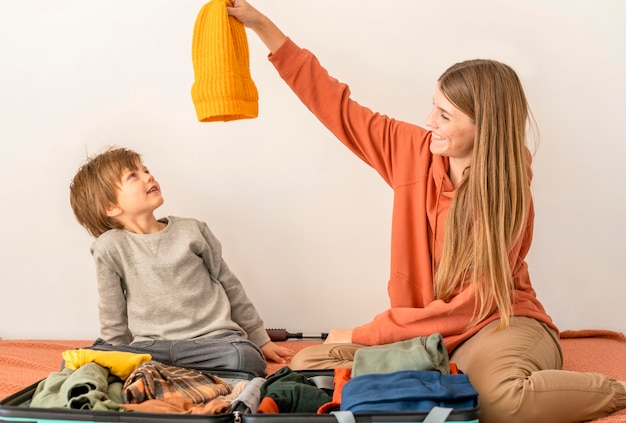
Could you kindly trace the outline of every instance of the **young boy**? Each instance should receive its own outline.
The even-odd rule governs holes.
[[[222,257],[221,244],[205,223],[194,219],[169,216],[157,220],[153,213],[164,201],[158,183],[143,164],[140,154],[128,149],[113,147],[90,159],[79,169],[70,186],[70,202],[77,220],[95,238],[91,250],[95,263],[98,287],[101,336],[91,348],[98,350],[112,350],[151,354],[153,360],[182,367],[206,369],[224,368],[249,371],[259,376],[266,376],[266,358],[283,364],[294,352],[270,341],[261,319],[239,280],[230,270]]]

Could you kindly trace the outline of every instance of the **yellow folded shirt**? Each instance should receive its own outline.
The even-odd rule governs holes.
[[[75,349],[62,352],[62,356],[65,361],[65,366],[71,370],[75,370],[87,363],[94,362],[110,370],[110,373],[124,380],[140,365],[153,359],[150,354],[143,354],[115,351],[99,351],[87,349]]]

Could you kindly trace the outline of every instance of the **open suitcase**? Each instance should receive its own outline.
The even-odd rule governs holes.
[[[81,410],[65,408],[30,408],[30,401],[39,383],[38,382],[0,401],[0,423],[14,422],[29,423],[84,423],[107,422],[146,423],[191,423],[195,422],[214,423],[354,423],[412,422],[439,423],[446,422],[479,423],[479,407],[462,410],[453,410],[436,407],[429,413],[415,412],[396,412],[353,414],[349,412],[340,412],[324,414],[306,413],[289,413],[273,414],[232,412],[224,414],[207,415],[187,414],[163,414],[132,411],[132,412]],[[332,378],[333,370],[320,371],[307,371],[297,372],[311,379],[317,379],[321,377]],[[210,372],[226,378],[251,379],[252,375],[241,372],[229,372]]]

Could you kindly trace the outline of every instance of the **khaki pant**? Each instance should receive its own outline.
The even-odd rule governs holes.
[[[545,325],[533,319],[524,317],[513,317],[509,329],[496,331],[499,321],[492,322],[456,349],[450,358],[468,377],[479,394],[481,412],[480,423],[511,423],[515,422],[534,423],[547,422],[551,423],[580,422],[602,417],[626,407],[626,393],[620,383],[601,374],[562,371],[562,353],[557,335]],[[302,350],[293,359],[291,365],[292,369],[351,368],[355,350],[364,346],[356,344],[323,344]]]

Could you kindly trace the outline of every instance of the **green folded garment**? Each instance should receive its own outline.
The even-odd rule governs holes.
[[[296,372],[285,366],[268,378],[261,388],[261,397],[268,397],[274,400],[278,408],[280,413],[315,413],[322,405],[331,401],[331,396],[321,389],[316,387],[305,375]]]
[[[362,375],[388,373],[405,370],[436,370],[444,374],[450,374],[448,353],[440,333],[435,333],[427,337],[417,337],[409,340],[383,345],[364,347],[357,350],[354,357],[352,372],[352,378]]]

